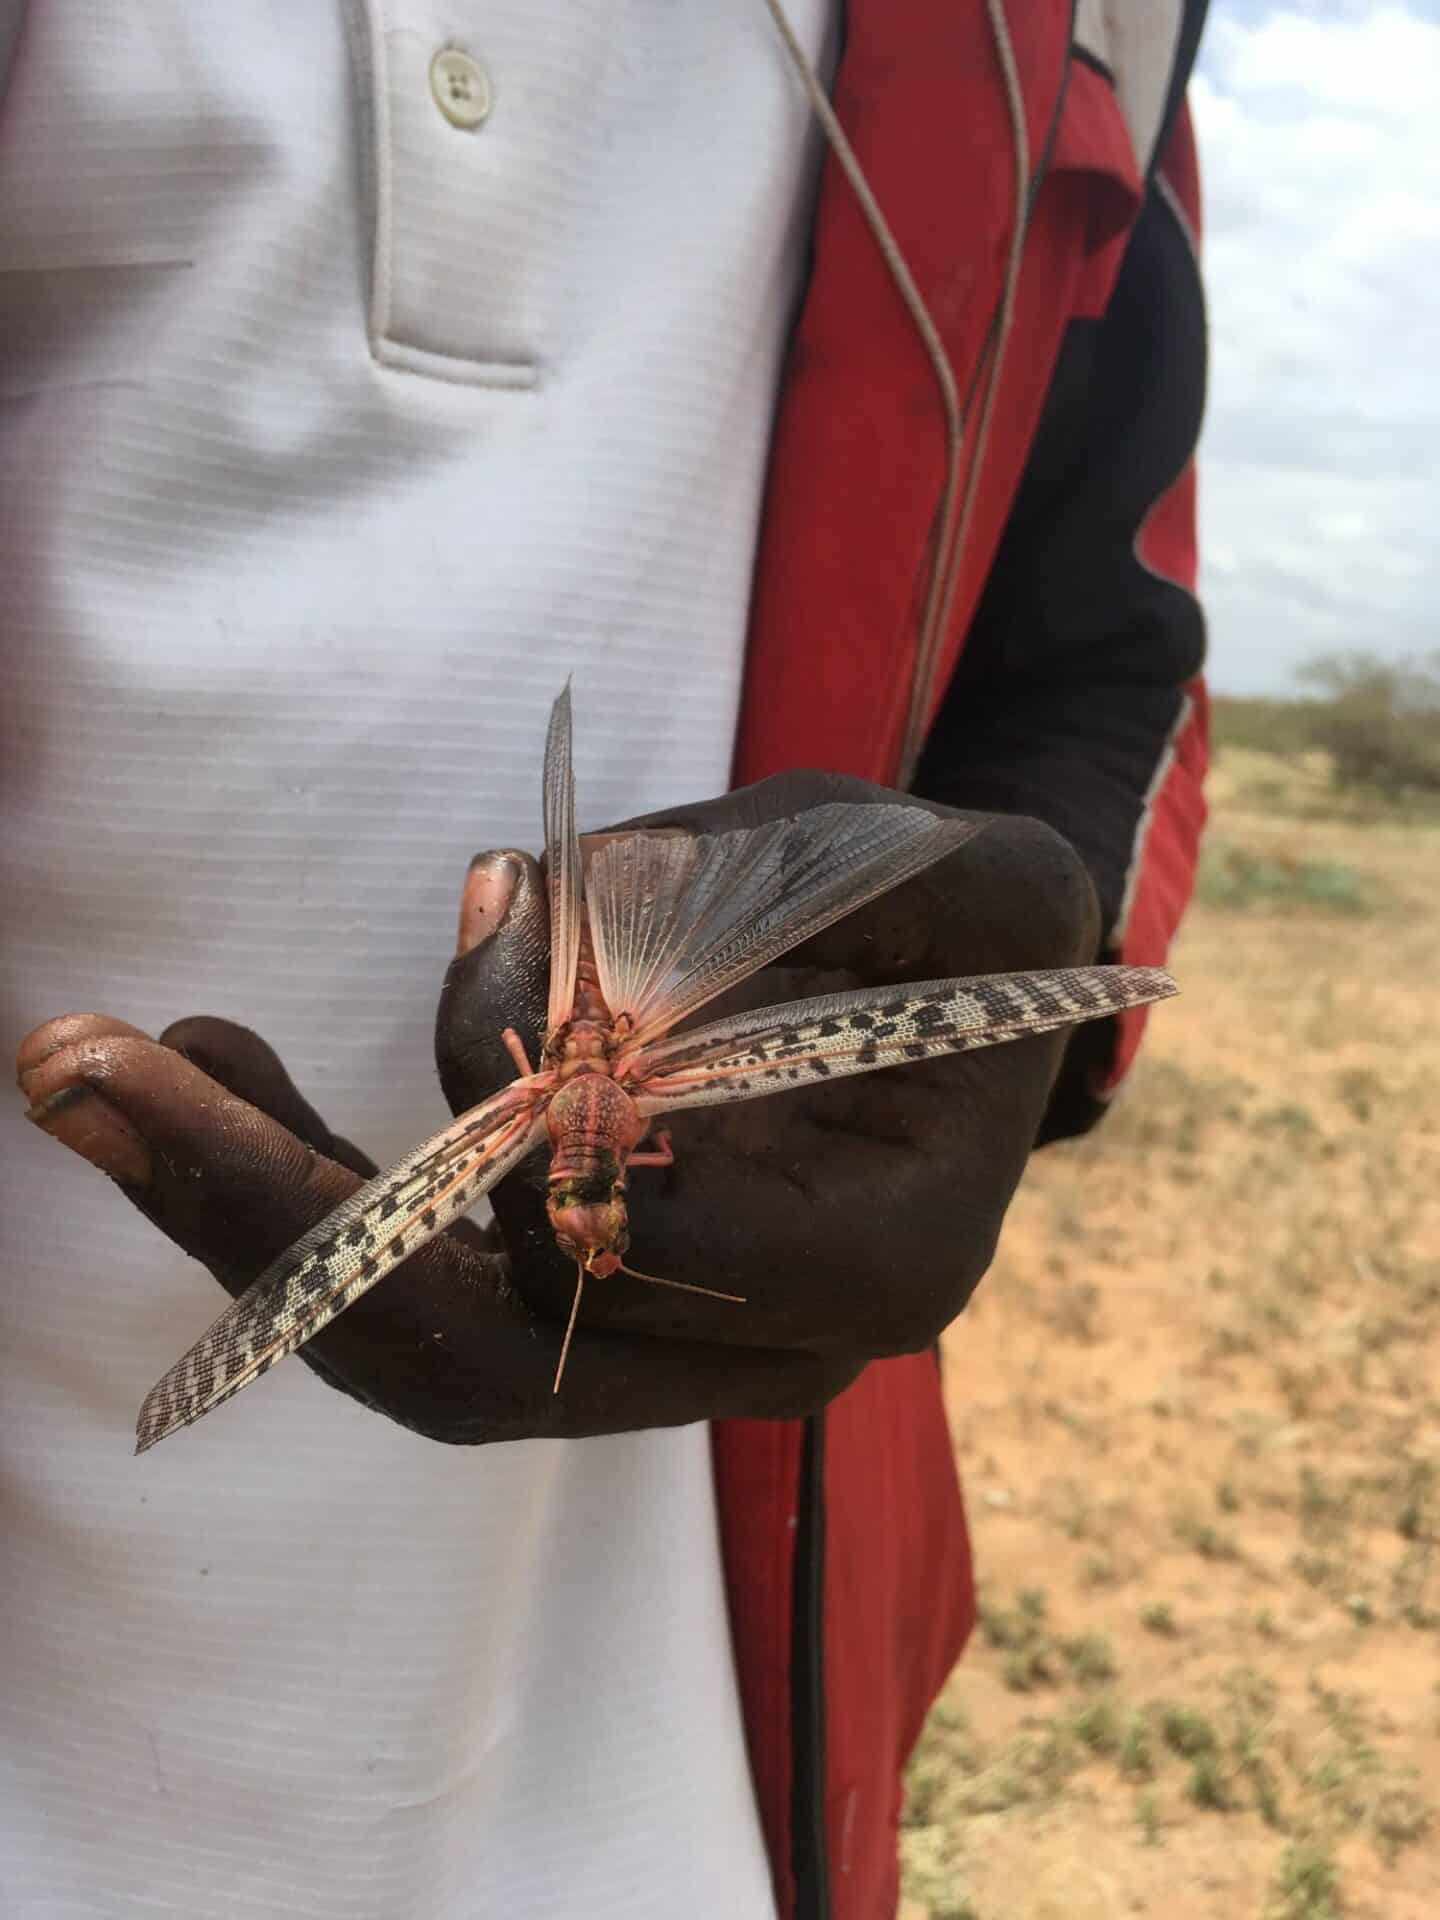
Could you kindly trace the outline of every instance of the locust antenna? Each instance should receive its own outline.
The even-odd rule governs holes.
[[[577,1261],[577,1280],[570,1314],[552,1386],[552,1394],[558,1395],[578,1315],[586,1272],[583,1263]]]
[[[618,1271],[638,1280],[648,1283],[736,1303],[744,1304],[747,1297],[700,1286],[644,1274],[621,1264]]]

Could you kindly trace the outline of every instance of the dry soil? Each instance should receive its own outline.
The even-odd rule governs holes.
[[[1221,756],[1201,891],[1172,959],[1183,997],[1157,1010],[1139,1069],[1095,1135],[1037,1155],[981,1294],[947,1339],[947,1391],[975,1540],[983,1617],[912,1764],[903,1835],[907,1920],[1079,1920],[1129,1914],[1269,1920],[1434,1920],[1440,1905],[1440,1521],[1440,820],[1335,799],[1323,763],[1234,752]]]

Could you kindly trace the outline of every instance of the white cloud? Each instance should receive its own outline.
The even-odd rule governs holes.
[[[1264,10],[1242,18],[1214,10],[1192,98],[1201,148],[1211,352],[1210,404],[1202,456],[1202,566],[1212,637],[1212,678],[1220,689],[1281,689],[1296,664],[1318,651],[1362,647],[1398,656],[1440,645],[1440,568],[1432,532],[1440,485],[1440,152],[1433,121],[1440,98],[1440,25],[1399,7]]]
[[[1268,89],[1278,94],[1301,88],[1307,101],[1363,113],[1412,115],[1431,111],[1440,89],[1440,46],[1433,25],[1398,7],[1379,7],[1357,17],[1328,20],[1314,12],[1277,11],[1237,37],[1235,21],[1215,9],[1211,51],[1224,55],[1224,43],[1239,40],[1245,84],[1252,93]]]

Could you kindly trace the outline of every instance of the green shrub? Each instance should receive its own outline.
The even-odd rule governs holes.
[[[1365,914],[1371,910],[1371,898],[1355,869],[1339,862],[1310,860],[1286,854],[1257,854],[1244,848],[1212,839],[1203,853],[1197,888],[1198,897],[1207,904],[1232,909],[1307,908],[1334,913]]]
[[[1318,659],[1302,671],[1301,680],[1319,689],[1324,698],[1311,703],[1309,718],[1312,743],[1330,753],[1336,785],[1369,787],[1393,794],[1408,792],[1440,793],[1440,656],[1392,665],[1360,653]]]

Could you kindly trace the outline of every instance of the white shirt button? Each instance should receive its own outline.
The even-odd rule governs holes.
[[[429,73],[432,94],[442,113],[456,127],[469,130],[480,126],[490,113],[492,102],[491,86],[485,69],[471,56],[456,48],[446,47],[437,52],[431,63]]]

